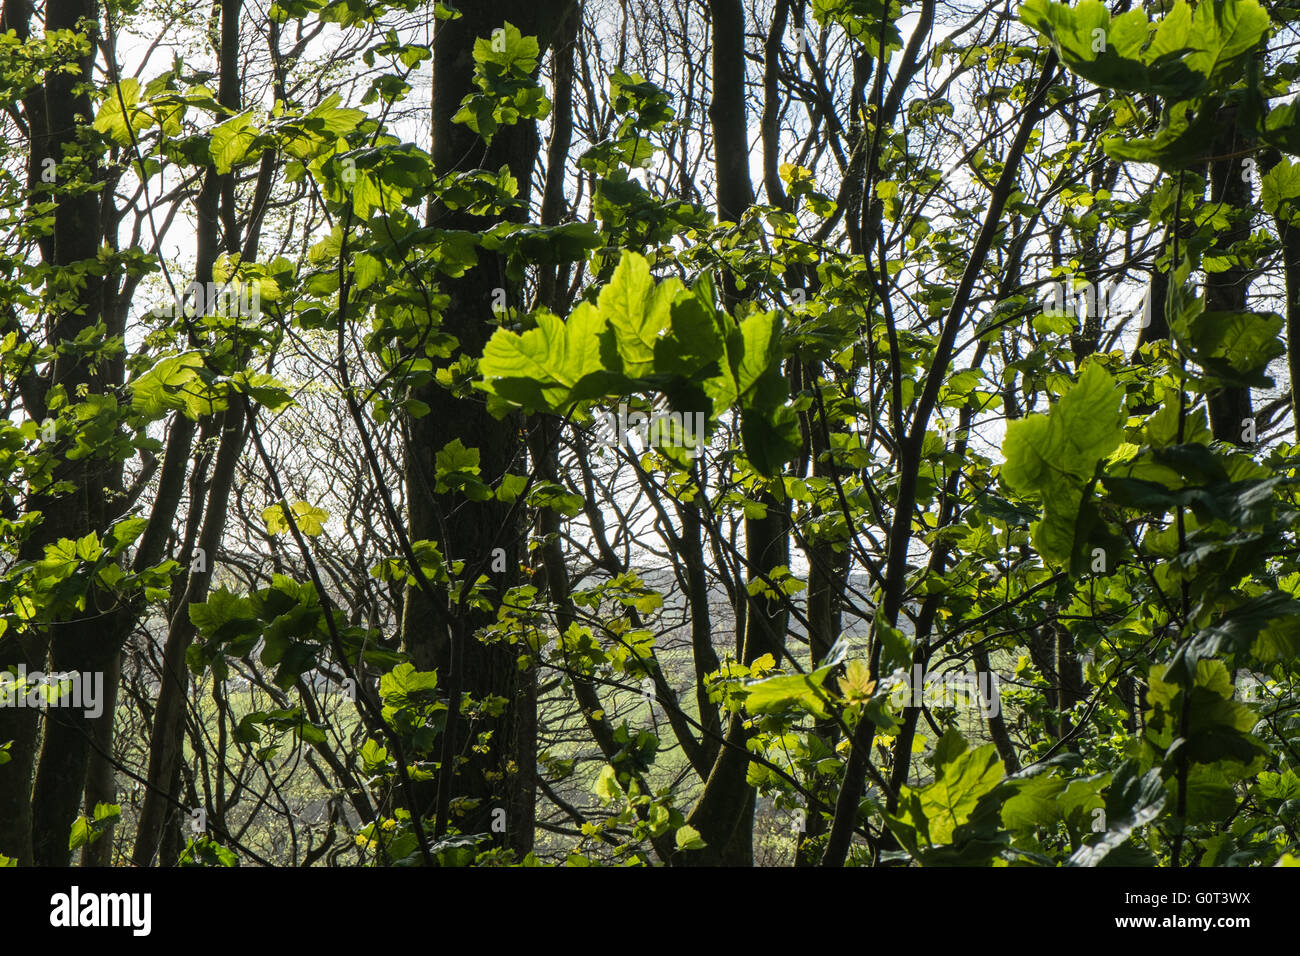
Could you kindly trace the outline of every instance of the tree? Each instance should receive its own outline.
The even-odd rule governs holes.
[[[1155,10],[1031,0],[1005,10],[841,0],[363,4],[297,0],[266,13],[229,0],[171,25],[201,49],[123,75],[124,36],[164,31],[138,9],[5,5],[9,150],[1,156],[7,256],[0,315],[0,546],[0,693],[34,672],[103,676],[107,708],[0,706],[0,852],[22,863],[175,865],[508,865],[544,863],[682,865],[1267,865],[1293,858],[1296,566],[1292,375],[1296,297],[1293,20],[1252,0],[1179,1]]]

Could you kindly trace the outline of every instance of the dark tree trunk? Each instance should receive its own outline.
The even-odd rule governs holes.
[[[17,813],[16,828],[30,827],[30,847],[22,834],[3,833],[4,843],[15,837],[18,860],[56,866],[68,862],[68,835],[84,794],[91,723],[84,710],[61,706],[46,711],[42,748],[30,794],[31,810]],[[55,466],[56,480],[69,482],[75,490],[67,495],[34,494],[28,503],[29,511],[42,513],[41,524],[22,549],[24,557],[40,557],[46,544],[104,529],[108,516],[107,494],[121,487],[121,467],[105,458],[64,459]],[[49,672],[104,673],[115,659],[111,641],[103,640],[105,622],[114,612],[108,610],[54,623],[46,635],[20,634],[0,652],[0,667],[22,660],[31,669],[46,670],[45,649],[50,648]],[[39,105],[30,115],[32,142],[28,180],[33,182],[46,157],[60,161],[79,133],[77,117],[94,115],[87,88],[92,78],[92,55],[87,55],[70,72],[52,71],[46,77],[42,96],[32,96],[28,102]],[[43,256],[53,267],[70,271],[79,263],[96,259],[101,239],[100,194],[91,189],[56,196],[53,232],[40,243]],[[114,334],[114,323],[104,307],[104,279],[90,272],[78,290],[78,307],[51,315],[47,329],[50,345],[68,343],[101,320],[108,321],[108,335]],[[14,775],[5,774],[0,805],[9,806],[28,793],[37,722],[24,714],[0,727],[0,736],[13,733]],[[102,394],[118,383],[105,378],[112,366],[93,367],[75,347],[68,347],[54,362],[47,381],[50,387],[61,386],[70,397],[82,389],[89,394]],[[98,22],[95,0],[52,0],[46,6],[45,31],[76,30],[81,21]],[[78,173],[93,183],[101,177],[97,162],[84,156]],[[111,600],[92,589],[86,606],[111,608]]]
[[[1223,110],[1219,136],[1214,143],[1213,154],[1216,158],[1210,163],[1210,201],[1225,205],[1231,226],[1218,237],[1215,250],[1221,254],[1232,245],[1249,237],[1252,183],[1242,174],[1245,167],[1242,156],[1249,143],[1241,139],[1235,120],[1235,110]],[[1251,397],[1249,387],[1222,387],[1208,397],[1211,429],[1215,439],[1245,445],[1244,437],[1254,430],[1249,427],[1253,417]],[[1248,309],[1248,290],[1253,270],[1243,265],[1234,265],[1224,271],[1206,273],[1205,298],[1207,311],[1242,312]]]
[[[1294,431],[1300,440],[1300,224],[1294,221],[1298,217],[1294,202],[1282,203],[1275,213],[1275,220],[1282,247],[1282,261],[1286,294],[1286,307],[1285,314],[1288,369]],[[1265,160],[1271,170],[1281,159],[1281,155],[1270,150]]]
[[[712,35],[713,91],[709,112],[714,139],[718,219],[736,222],[755,201],[749,174],[749,150],[745,97],[745,12],[740,0],[709,0]],[[723,746],[705,783],[704,791],[687,819],[708,844],[705,850],[682,855],[685,864],[747,866],[753,863],[752,837],[756,793],[746,782],[748,765],[747,734],[739,714],[729,720]],[[765,517],[745,519],[746,574],[751,579],[760,578],[789,561],[787,503],[764,491],[758,498],[767,509]],[[742,661],[748,664],[768,652],[778,661],[782,660],[788,613],[783,602],[758,595],[740,599],[746,601]],[[734,277],[724,273],[722,285],[729,307],[736,300]]]
[[[243,406],[233,406],[205,423],[205,429],[218,426],[220,435],[212,479],[205,505],[192,505],[191,524],[203,516],[198,538],[198,563],[191,560],[179,602],[175,602],[164,647],[161,684],[150,734],[148,782],[137,826],[133,860],[136,866],[150,866],[157,855],[163,865],[173,865],[179,852],[180,820],[186,807],[178,785],[185,738],[185,709],[189,686],[186,654],[197,632],[187,613],[190,604],[206,600],[219,550],[236,468],[246,440],[247,417]],[[210,283],[220,251],[240,252],[234,205],[234,177],[209,168],[196,202],[196,283]],[[242,0],[220,0],[221,33],[219,102],[233,113],[240,109],[239,41]],[[194,427],[183,425],[182,438]]]
[[[84,809],[85,815],[92,817],[97,804],[115,804],[118,798],[113,758],[114,736],[114,722],[121,670],[121,653],[114,654],[104,673],[103,700],[103,714],[92,722],[92,747],[86,775]],[[115,826],[96,841],[84,846],[81,865],[91,867],[111,866]]]
[[[437,804],[441,823],[455,798],[467,809],[450,822],[463,832],[490,833],[500,843],[522,853],[532,848],[535,813],[536,711],[536,670],[519,670],[519,647],[503,643],[485,644],[475,634],[496,616],[468,609],[451,611],[448,592],[425,594],[414,588],[407,593],[402,624],[402,641],[418,668],[437,671],[450,699],[500,697],[508,702],[502,715],[466,726],[455,713],[448,720]],[[408,420],[405,470],[411,538],[436,542],[447,561],[464,560],[467,571],[504,565],[507,570],[490,575],[498,595],[519,582],[524,528],[503,502],[466,503],[456,495],[435,493],[435,454],[455,438],[479,450],[481,477],[491,484],[522,464],[519,417],[493,418],[482,401],[457,397],[435,384],[414,389],[414,396],[429,406],[429,414]],[[451,121],[465,95],[473,89],[473,42],[509,22],[546,47],[571,9],[573,0],[509,0],[464,6],[462,18],[440,23],[433,43],[432,156],[438,174],[508,165],[524,200],[531,195],[540,143],[535,125],[529,121],[501,128],[487,147],[469,128]],[[463,353],[478,357],[495,327],[493,306],[503,293],[510,306],[521,307],[521,290],[506,279],[503,259],[481,250],[477,267],[441,286],[451,300],[443,312],[442,329],[456,338]],[[491,227],[492,220],[434,206],[429,219],[441,228],[474,230]],[[472,748],[475,736],[492,733],[486,747]],[[492,827],[505,810],[505,833]],[[445,759],[453,754],[466,757],[463,763]],[[520,210],[512,217],[522,222],[527,212]]]
[[[166,825],[178,821],[186,808],[178,784],[185,739],[185,710],[189,684],[186,654],[197,632],[188,612],[190,604],[205,601],[213,575],[236,469],[246,438],[246,416],[242,406],[232,406],[221,417],[221,435],[196,555],[203,560],[191,566],[183,596],[170,623],[164,649],[162,678],[150,736],[148,783],[138,822],[133,858],[136,866],[150,866],[162,843]],[[175,863],[175,854],[169,852],[160,859],[165,866]]]

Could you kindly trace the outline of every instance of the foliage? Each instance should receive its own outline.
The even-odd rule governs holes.
[[[1106,3],[1026,0],[1006,32],[936,30],[928,3],[909,45],[911,3],[815,0],[807,27],[824,73],[802,79],[799,57],[777,49],[763,91],[763,196],[724,217],[711,208],[726,168],[719,111],[707,119],[647,62],[591,63],[576,104],[560,59],[578,49],[506,22],[472,42],[447,121],[476,145],[453,169],[410,138],[414,76],[435,55],[403,18],[415,4],[295,1],[273,7],[274,37],[329,24],[360,81],[340,94],[313,82],[305,47],[270,65],[271,100],[232,97],[221,76],[180,57],[131,77],[95,72],[87,114],[47,158],[38,136],[0,156],[6,250],[0,257],[0,679],[76,659],[124,675],[114,760],[147,772],[165,744],[139,718],[165,680],[193,689],[176,723],[177,797],[205,808],[206,832],[143,826],[181,865],[230,867],[270,856],[397,866],[749,863],[765,830],[801,863],[944,866],[1295,865],[1300,634],[1300,446],[1289,441],[1300,260],[1293,231],[1300,203],[1292,12],[1250,0],[1187,0],[1112,15]],[[10,111],[50,88],[89,33],[0,37]],[[67,850],[125,852],[145,806],[77,795]],[[504,729],[520,700],[467,688],[466,644],[527,677],[532,737],[522,743]],[[228,806],[227,776],[317,811],[302,850],[295,811]],[[58,261],[79,198],[111,211],[85,258]],[[535,766],[536,829],[507,836],[507,779]],[[1003,684],[922,704],[907,694],[965,665]],[[182,217],[199,232],[193,263],[169,261],[156,223]],[[546,179],[533,182],[537,123],[559,138],[576,116],[583,146],[546,155]],[[1146,309],[1123,310],[1097,295],[1105,279],[1140,289]],[[693,147],[716,154],[717,184],[690,179]],[[490,414],[495,431],[472,435],[450,408]],[[477,757],[506,746],[520,759],[481,773]],[[34,737],[0,741],[0,775],[13,760]],[[468,555],[455,541],[469,526],[493,544]],[[69,651],[59,639],[88,620],[97,631]],[[490,271],[493,302],[465,298]]]

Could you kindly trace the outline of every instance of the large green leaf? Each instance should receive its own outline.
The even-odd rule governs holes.
[[[236,166],[258,157],[251,155],[259,134],[249,113],[241,113],[213,128],[209,149],[210,155],[217,172],[224,174],[230,172]]]
[[[141,103],[141,90],[139,80],[128,77],[122,79],[118,84],[108,87],[105,98],[92,126],[95,130],[106,134],[121,146],[129,146],[136,136],[151,125],[154,120]]]
[[[598,304],[601,316],[613,331],[614,350],[607,349],[604,357],[608,365],[632,379],[644,378],[654,373],[656,346],[670,326],[672,300],[685,289],[679,279],[671,278],[655,284],[648,261],[639,255],[628,253],[623,256],[610,281],[599,293]]]
[[[826,666],[807,674],[786,675],[770,677],[747,684],[744,688],[749,692],[743,703],[747,711],[754,714],[777,713],[796,708],[800,708],[820,718],[829,717],[828,696],[821,688],[832,667]]]
[[[970,820],[982,798],[993,791],[1004,778],[1005,769],[993,743],[968,751],[966,742],[957,731],[950,729],[938,743],[935,755],[936,780],[921,788],[902,787],[897,816],[886,816],[886,823],[902,838],[920,835],[930,847],[952,843],[959,829]]]
[[[130,384],[133,411],[152,420],[163,417],[169,410],[180,410],[189,418],[196,420],[203,415],[212,414],[225,408],[227,399],[224,386],[209,384],[204,374],[205,364],[202,355],[195,350],[162,359]]]
[[[1123,393],[1106,370],[1096,363],[1089,363],[1076,382],[1046,415],[1034,415],[1009,424],[1003,448],[1006,459],[1001,475],[1009,486],[1020,492],[1034,492],[1052,488],[1063,478],[1082,483],[1092,476],[1098,462],[1113,451],[1122,440],[1125,419],[1122,411]]]
[[[548,312],[538,313],[536,327],[521,334],[498,328],[486,345],[479,365],[485,389],[529,411],[550,410],[561,411],[578,399],[600,393],[601,389],[580,390],[579,386],[590,376],[599,376],[607,371],[601,356],[601,338],[608,325],[596,307],[588,303],[581,303],[566,322]]]
[[[1045,557],[1055,560],[1069,560],[1090,531],[1088,520],[1079,525],[1086,489],[1090,489],[1099,462],[1119,446],[1124,434],[1123,392],[1100,365],[1092,362],[1047,414],[1033,415],[1009,424],[1003,447],[1002,479],[1015,491],[1039,496],[1043,499],[1044,517],[1034,528],[1035,542]]]
[[[1116,772],[1106,799],[1104,831],[1092,838],[1071,857],[1068,865],[1088,867],[1121,863],[1121,850],[1128,842],[1134,831],[1156,819],[1166,802],[1166,791],[1158,768],[1140,775],[1136,761],[1129,760]],[[1130,853],[1122,856],[1122,863],[1129,865],[1144,863],[1150,865],[1156,861],[1148,855],[1137,855]]]
[[[1202,311],[1198,309],[1185,312],[1170,324],[1176,340],[1186,353],[1222,384],[1264,388],[1273,386],[1272,380],[1264,373],[1271,361],[1285,353],[1286,347],[1280,336],[1284,321],[1281,316],[1271,313]]]
[[[1020,18],[1048,38],[1065,63],[1075,72],[1098,85],[1128,92],[1150,93],[1180,101],[1209,90],[1224,90],[1240,79],[1245,61],[1266,37],[1270,26],[1269,14],[1256,0],[1226,0],[1198,3],[1194,9],[1184,0],[1179,0],[1154,24],[1138,9],[1111,18],[1108,6],[1097,0],[1086,0],[1074,6],[1042,0],[1028,0],[1020,5]]]
[[[1290,220],[1295,211],[1295,201],[1300,195],[1300,163],[1292,163],[1290,159],[1283,158],[1266,173],[1262,176],[1260,201],[1266,213],[1276,214],[1285,204],[1289,204],[1287,220]]]

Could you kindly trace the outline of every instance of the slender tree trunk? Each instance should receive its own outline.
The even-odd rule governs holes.
[[[1300,441],[1300,226],[1279,219],[1279,229],[1282,240],[1287,301],[1286,316],[1287,354],[1293,421],[1293,425],[1298,441]]]
[[[1059,735],[1059,720],[1058,715],[1060,707],[1060,682],[1057,670],[1057,661],[1055,631],[1055,624],[1049,621],[1031,632],[1027,647],[1032,662],[1046,682],[1044,696],[1049,713],[1045,720],[1045,731],[1053,735]],[[1049,614],[1055,615],[1055,609],[1053,605],[1048,605]]]
[[[749,173],[749,151],[745,86],[745,12],[741,0],[708,0],[712,30],[712,99],[709,112],[714,139],[718,215],[722,220],[736,221],[753,204],[754,196]]]
[[[1007,728],[1004,715],[999,702],[998,709],[986,715],[986,723],[991,737],[1009,775],[1019,772],[1020,764]],[[988,651],[981,645],[974,653],[972,659],[976,666],[977,680],[979,675],[992,673]],[[992,678],[988,677],[989,687],[996,693]]]
[[[104,673],[103,698],[103,714],[92,722],[92,747],[86,776],[84,809],[85,815],[92,817],[97,804],[115,804],[117,800],[115,768],[113,759],[114,725],[121,671],[121,652],[114,654]],[[111,865],[116,828],[114,825],[96,841],[84,846],[81,865],[91,867],[105,867]]]
[[[14,859],[22,866],[33,863],[31,832],[31,784],[35,766],[35,749],[38,730],[37,711],[24,708],[0,708],[0,742],[13,741],[9,751],[10,761],[0,767],[0,853]],[[42,670],[48,651],[48,632],[42,628],[10,629],[0,637],[0,672],[22,665],[29,672]],[[0,29],[13,32],[18,40],[25,41],[30,37],[30,21],[33,11],[31,0],[5,0],[0,20]],[[22,392],[28,415],[45,417],[44,397],[47,381],[33,374]],[[28,191],[37,181],[47,146],[41,130],[32,130],[28,166]],[[30,90],[24,100],[28,121],[37,124],[43,115],[43,89]],[[47,260],[50,255],[48,242],[41,242],[41,249]],[[33,546],[25,557],[39,557],[39,551]]]
[[[496,619],[493,614],[466,609],[452,610],[448,592],[426,594],[411,588],[406,597],[402,627],[402,642],[419,668],[438,671],[449,699],[499,697],[508,701],[501,716],[465,726],[454,704],[445,728],[437,800],[439,825],[443,826],[454,799],[467,798],[463,814],[451,821],[464,832],[491,833],[497,841],[523,854],[532,848],[535,815],[536,763],[536,670],[520,670],[518,646],[478,641],[476,632]],[[506,504],[496,501],[467,504],[454,495],[435,493],[435,454],[455,438],[479,450],[481,476],[491,484],[522,463],[519,417],[494,418],[481,400],[460,398],[434,383],[412,391],[431,411],[407,422],[405,477],[412,539],[436,541],[448,561],[464,560],[466,570],[501,568],[490,575],[498,594],[519,582],[524,528]],[[473,88],[473,43],[508,22],[546,47],[572,8],[572,0],[508,0],[462,7],[463,17],[440,23],[433,43],[432,156],[438,174],[508,165],[525,200],[531,194],[540,142],[533,122],[502,127],[487,147],[466,126],[451,122],[464,96]],[[481,250],[477,267],[441,285],[450,302],[443,312],[442,329],[455,337],[465,355],[478,356],[494,328],[493,305],[503,298],[515,309],[522,305],[521,290],[507,279],[501,257]],[[492,220],[435,206],[429,215],[441,228],[474,230],[491,227]],[[485,747],[471,747],[472,737],[490,731]],[[505,833],[492,826],[505,811]]]
[[[1285,314],[1288,369],[1294,431],[1300,441],[1300,225],[1293,221],[1297,216],[1294,202],[1288,203],[1283,202],[1275,212],[1275,221],[1281,243],[1282,261],[1286,294],[1286,307]],[[1270,149],[1264,159],[1270,170],[1281,160],[1281,155]]]
[[[246,438],[246,417],[243,406],[232,406],[206,423],[219,427],[218,450],[205,506],[193,505],[192,520],[203,514],[197,550],[190,563],[186,586],[174,605],[164,647],[160,690],[150,734],[148,782],[137,826],[133,860],[136,866],[150,866],[157,855],[165,866],[176,862],[180,814],[185,804],[179,789],[179,768],[184,755],[186,701],[189,687],[186,653],[197,632],[187,613],[190,604],[206,600],[225,526],[227,507],[238,463]],[[235,224],[233,176],[208,168],[196,203],[197,237],[195,282],[211,283],[219,251],[239,252],[240,244]],[[221,40],[218,100],[229,112],[240,110],[239,40],[242,0],[220,0]],[[175,472],[164,476],[175,483],[184,479]],[[192,435],[193,424],[183,427]],[[155,530],[152,523],[145,534]]]
[[[1082,665],[1076,650],[1073,634],[1062,624],[1056,628],[1057,645],[1056,650],[1057,671],[1059,682],[1059,711],[1058,738],[1065,738],[1073,732],[1074,726],[1070,717],[1070,712],[1077,703],[1084,699],[1085,694],[1083,684]],[[1068,749],[1075,750],[1077,745],[1071,744]]]
[[[191,567],[185,591],[171,621],[164,647],[161,683],[150,735],[148,783],[138,821],[133,860],[136,866],[150,866],[163,841],[164,826],[179,819],[184,805],[178,785],[179,768],[184,755],[186,702],[189,687],[186,654],[197,632],[188,612],[190,604],[205,601],[215,566],[236,469],[246,438],[246,418],[242,404],[223,412],[221,434],[195,560]],[[165,866],[176,862],[173,857],[161,859]]]
[[[1239,138],[1234,109],[1225,109],[1219,127],[1221,133],[1214,145],[1213,154],[1216,158],[1210,164],[1210,201],[1224,205],[1230,221],[1229,228],[1218,236],[1216,248],[1221,253],[1233,244],[1249,237],[1252,184],[1244,173],[1244,152],[1250,143]],[[1243,445],[1249,423],[1253,420],[1252,402],[1249,388],[1232,386],[1213,391],[1208,398],[1211,428],[1215,439]],[[1205,298],[1207,311],[1242,312],[1248,309],[1248,293],[1252,270],[1246,265],[1233,265],[1224,271],[1206,273]]]
[[[1169,271],[1160,270],[1155,264],[1165,255],[1177,228],[1178,223],[1170,223],[1167,227],[1152,261],[1152,270],[1145,300],[1145,317],[1148,323],[1140,328],[1138,343],[1133,356],[1136,362],[1141,347],[1154,341],[1168,341],[1171,332],[1165,314],[1165,306],[1168,294],[1169,282]]]
[[[848,580],[849,555],[848,541],[835,541],[827,534],[808,543],[807,550],[809,569],[807,608],[810,671],[829,655],[841,632],[841,609]],[[832,431],[831,423],[822,419],[821,406],[816,406],[803,416],[811,470],[814,476],[833,480],[844,477],[845,469],[833,462],[829,441]],[[815,866],[820,855],[812,843],[827,831],[828,821],[823,813],[813,807],[808,807],[804,818],[805,828],[796,850],[796,866]],[[831,753],[839,740],[839,725],[832,718],[814,724],[814,732]],[[818,388],[823,371],[821,363],[812,363],[802,369],[805,387]],[[825,787],[816,794],[829,805],[833,802],[833,793]],[[823,515],[819,505],[812,510],[815,519]]]
[[[745,12],[740,0],[709,0],[712,40],[713,91],[709,112],[714,138],[718,218],[725,221],[737,221],[755,200],[749,174],[749,150],[745,103]],[[740,714],[729,719],[725,740],[688,822],[699,831],[708,848],[681,857],[685,864],[747,866],[753,863],[752,839],[755,793],[746,781],[749,760],[745,744],[748,736]],[[766,508],[765,517],[745,520],[746,574],[754,580],[789,562],[788,502],[765,491],[758,498]],[[777,660],[782,658],[788,613],[783,602],[756,595],[747,598],[742,659],[747,665],[768,652]],[[736,299],[734,278],[724,272],[722,285],[729,305]]]
[[[90,722],[84,710],[60,707],[46,710],[42,748],[31,793],[31,847],[28,859],[43,865],[62,865],[68,861],[68,833],[82,802],[89,749]],[[77,538],[105,526],[108,515],[107,495],[122,484],[119,464],[99,457],[70,461],[65,458],[56,465],[56,480],[69,481],[75,491],[63,496],[36,494],[29,503],[29,510],[42,513],[41,525],[22,550],[38,557],[46,544],[65,538]],[[67,394],[102,394],[119,383],[106,379],[107,367],[95,368],[70,342],[102,319],[114,326],[105,309],[103,278],[87,273],[78,291],[78,307],[52,315],[48,328],[50,345],[65,347],[53,364],[48,381],[51,387],[63,387]],[[78,138],[78,117],[93,114],[87,88],[92,78],[92,54],[82,58],[71,72],[49,71],[40,107],[32,117],[32,163],[39,164],[46,158],[62,159],[65,148]],[[41,243],[43,257],[59,271],[96,258],[101,239],[100,196],[94,189],[59,194],[55,202],[53,234]],[[103,673],[115,658],[111,643],[102,640],[105,624],[114,614],[109,610],[54,623],[48,630],[49,672]],[[95,0],[51,0],[46,7],[45,30],[76,30],[85,20],[93,31],[98,12]],[[34,749],[35,721],[21,720],[13,751]],[[27,664],[43,671],[44,638],[27,638]],[[97,162],[85,157],[79,173],[93,183],[101,177]],[[99,594],[92,584],[86,607],[112,607],[111,598]],[[24,754],[18,773],[31,768]],[[14,786],[25,789],[25,782],[15,774]]]

